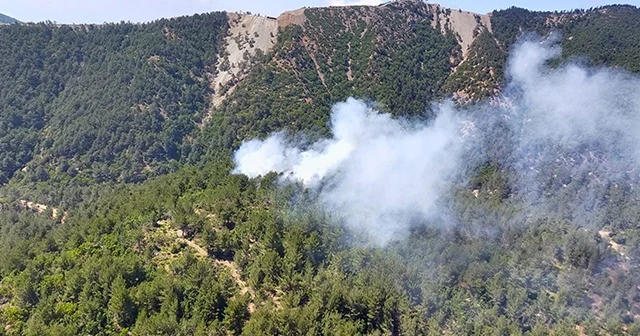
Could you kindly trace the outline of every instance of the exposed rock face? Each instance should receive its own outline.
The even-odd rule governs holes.
[[[212,108],[218,108],[235,89],[237,85],[259,61],[256,56],[269,53],[276,44],[278,31],[292,25],[305,26],[308,20],[306,15],[307,9],[302,8],[297,10],[285,12],[277,18],[233,13],[229,13],[229,29],[225,42],[225,47],[219,56],[215,72],[209,75],[209,79],[214,91]],[[376,9],[403,3],[422,9],[411,15],[428,15],[432,21],[432,26],[441,30],[444,35],[450,32],[454,33],[462,51],[462,59],[452,60],[456,65],[467,59],[472,44],[483,29],[487,29],[491,33],[491,20],[490,15],[482,15],[464,11],[448,9],[436,4],[430,3],[420,0],[399,0],[376,6],[364,6],[370,9],[365,12],[370,14],[360,18],[368,24],[373,24]],[[352,81],[353,75],[349,66],[347,76]],[[345,18],[348,22],[351,18]],[[316,63],[317,68],[321,67]]]
[[[219,57],[215,73],[212,77],[211,81],[215,92],[213,99],[213,103],[214,107],[218,107],[229,93],[233,91],[235,85],[243,76],[247,74],[254,63],[254,59],[259,52],[266,53],[274,46],[277,40],[278,26],[278,22],[275,18],[234,13],[229,13],[229,30],[225,42],[226,46]]]
[[[479,14],[465,11],[446,8],[436,3],[428,3],[422,0],[397,0],[380,6],[386,6],[391,4],[400,2],[409,3],[413,3],[421,5],[426,5],[433,14],[433,19],[432,24],[434,28],[440,27],[444,35],[447,30],[454,32],[462,48],[464,56],[467,56],[471,45],[478,35],[478,34],[485,26],[490,32],[492,31],[490,14]]]
[[[302,25],[306,22],[305,9],[304,8],[296,10],[285,12],[280,15],[277,20],[279,27],[284,28],[292,24]]]
[[[440,26],[444,35],[447,28],[455,33],[462,48],[464,56],[467,56],[471,45],[478,35],[480,30],[485,27],[491,32],[491,22],[490,15],[484,15],[463,11],[444,8],[437,4],[427,4],[435,14],[433,20],[433,27]]]

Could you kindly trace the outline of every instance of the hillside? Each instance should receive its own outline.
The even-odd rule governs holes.
[[[19,21],[13,18],[6,15],[0,13],[0,24],[5,24],[18,23]]]
[[[161,20],[144,25],[114,24],[103,26],[61,26],[41,24],[4,27],[0,30],[4,64],[0,71],[5,73],[2,124],[7,127],[0,141],[6,149],[0,155],[0,180],[43,202],[62,203],[66,196],[47,187],[55,183],[70,191],[97,183],[136,182],[177,169],[180,164],[199,162],[204,155],[215,155],[239,145],[242,139],[286,128],[294,132],[303,131],[316,137],[325,134],[331,105],[352,96],[376,102],[395,115],[423,115],[435,101],[452,96],[460,103],[476,101],[502,91],[507,54],[519,32],[562,32],[565,58],[583,57],[601,65],[620,66],[636,72],[638,8],[627,6],[615,6],[576,13],[536,13],[514,8],[486,16],[448,9],[419,1],[404,0],[380,6],[340,7],[302,9],[271,18],[234,13]],[[592,30],[598,32],[598,43],[587,43]],[[10,67],[20,63],[19,72]],[[26,89],[27,95],[15,96]]]
[[[449,9],[419,0],[400,0],[377,6],[302,8],[275,17],[220,12],[135,24],[76,25],[22,24],[0,26],[0,206],[0,335],[488,335],[637,335],[640,331],[640,199],[638,166],[640,114],[640,8],[618,5],[566,12],[534,12],[516,7],[484,15]]]
[[[444,96],[443,86],[452,70],[466,57],[475,31],[490,26],[488,18],[469,13],[460,13],[415,1],[401,1],[378,7],[353,7],[308,9],[283,14],[279,19],[281,30],[277,43],[263,65],[256,67],[251,76],[234,88],[235,92],[220,109],[219,118],[212,124],[235,130],[240,139],[257,130],[270,131],[284,126],[294,130],[309,129],[320,131],[327,121],[329,107],[335,102],[354,96],[379,102],[387,109],[397,114],[423,112],[433,100]],[[237,125],[243,120],[260,121],[262,125]]]
[[[565,58],[584,58],[598,65],[616,66],[638,72],[636,53],[640,48],[633,36],[640,34],[637,24],[640,10],[631,6],[612,6],[573,13],[539,13],[517,8],[494,12],[489,16],[451,10],[420,1],[406,0],[378,6],[311,8],[283,14],[279,19],[282,28],[277,43],[262,64],[255,66],[245,80],[229,87],[235,92],[219,108],[211,128],[213,139],[206,138],[223,147],[237,144],[240,139],[286,128],[293,131],[310,130],[316,134],[325,132],[331,105],[352,96],[380,103],[384,110],[396,115],[423,115],[433,101],[453,96],[460,103],[477,101],[500,92],[505,80],[504,69],[509,51],[521,32],[544,35],[553,31],[560,34]],[[596,31],[597,42],[591,43],[590,36]]]
[[[10,180],[28,182],[34,185],[81,185],[108,182],[134,182],[172,170],[176,161],[189,157],[189,150],[183,139],[193,132],[206,113],[211,90],[205,73],[216,63],[217,46],[221,43],[227,23],[226,16],[220,12],[195,17],[164,20],[142,25],[118,24],[75,26],[60,26],[44,23],[6,26],[0,29],[1,74],[4,79],[1,85],[0,145],[4,148],[0,154],[0,182],[5,183]],[[63,200],[56,197],[55,202],[59,203]]]

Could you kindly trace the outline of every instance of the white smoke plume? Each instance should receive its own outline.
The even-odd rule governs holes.
[[[548,61],[560,55],[560,51],[551,40],[522,42],[513,52],[508,64],[509,93],[497,100],[503,104],[482,104],[459,111],[449,103],[436,106],[437,117],[432,122],[411,122],[395,119],[389,114],[379,113],[361,101],[351,98],[334,106],[331,119],[332,138],[319,141],[309,146],[299,146],[288,141],[283,133],[275,134],[265,140],[252,140],[244,143],[235,155],[236,172],[255,177],[274,171],[282,174],[284,180],[301,182],[307,187],[318,191],[318,199],[327,208],[340,216],[349,227],[365,233],[374,241],[382,245],[407,234],[412,225],[446,216],[454,179],[492,155],[521,173],[514,190],[537,189],[541,183],[538,174],[544,165],[556,165],[566,176],[553,175],[548,178],[564,179],[565,184],[585,170],[590,174],[585,177],[603,185],[603,175],[639,174],[634,170],[640,157],[640,80],[626,73],[608,69],[594,69],[570,63],[556,68],[548,67]]]
[[[331,0],[327,3],[331,6],[376,6],[382,4],[386,2],[385,0],[358,0],[354,1],[348,0]]]
[[[461,142],[459,131],[460,125],[449,106],[443,106],[437,118],[432,123],[416,125],[394,119],[390,115],[376,112],[359,100],[351,98],[334,106],[331,121],[332,138],[320,141],[305,150],[288,144],[280,132],[264,140],[252,140],[243,144],[235,156],[236,172],[255,177],[273,171],[283,173],[284,178],[304,183],[308,187],[321,188],[320,199],[328,208],[340,214],[352,228],[362,229],[378,242],[384,243],[398,234],[403,234],[413,221],[432,216],[436,211],[436,204],[440,196],[447,190],[446,181],[457,165]]]
[[[640,124],[640,80],[622,72],[604,68],[594,69],[570,63],[556,69],[549,69],[545,63],[561,54],[561,50],[553,46],[552,42],[546,40],[539,43],[527,42],[522,44],[513,52],[508,69],[511,80],[511,85],[517,87],[521,93],[515,100],[515,113],[526,117],[526,140],[539,141],[551,141],[564,146],[571,146],[613,135],[620,140],[637,140],[638,130],[628,126]],[[621,131],[624,134],[613,134]]]

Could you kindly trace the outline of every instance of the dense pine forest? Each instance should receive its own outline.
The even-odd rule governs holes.
[[[250,33],[228,13],[212,13],[136,24],[60,25],[49,22],[0,24],[0,335],[635,335],[640,333],[640,195],[637,163],[617,136],[564,146],[559,142],[521,143],[527,127],[514,127],[507,98],[526,95],[514,88],[511,53],[527,39],[550,40],[561,50],[544,62],[545,75],[570,64],[629,84],[606,94],[620,98],[611,115],[635,122],[637,110],[624,110],[637,103],[640,44],[640,8],[618,5],[565,12],[534,12],[519,8],[495,11],[487,18],[412,0],[401,0],[378,6],[315,8],[278,17],[278,34]],[[475,123],[476,128],[496,131],[476,140],[478,147],[460,149],[468,159],[463,174],[447,180],[446,213],[416,222],[403,236],[380,245],[369,241],[366,232],[354,230],[323,204],[317,191],[274,171],[257,177],[238,174],[234,152],[251,138],[264,138],[275,132],[304,146],[332,135],[332,106],[354,96],[376,110],[402,120],[430,125],[440,112],[433,104],[442,103]],[[255,45],[260,38],[273,40],[273,47],[251,54],[240,48]],[[464,14],[473,24],[467,37],[454,22]],[[212,83],[230,69],[240,69],[222,86]],[[238,43],[242,68],[228,45]],[[618,131],[618,122],[608,120],[600,124]],[[505,114],[494,122],[491,113]]]

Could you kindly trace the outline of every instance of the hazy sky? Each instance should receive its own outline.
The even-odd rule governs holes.
[[[376,0],[306,0],[302,1],[286,0],[130,0],[0,0],[0,12],[26,22],[37,22],[47,20],[63,23],[97,23],[126,21],[139,22],[148,21],[163,17],[171,17],[220,10],[233,11],[242,10],[267,15],[276,16],[282,12],[306,6],[318,6],[356,4],[378,4],[386,1]],[[492,0],[488,1],[468,0],[442,0],[432,1],[453,9],[461,9],[481,13],[486,13],[496,9],[500,9],[517,6],[535,10],[556,10],[580,8],[587,8],[619,2],[619,0],[569,0],[561,1],[541,0],[537,1],[515,0]],[[640,6],[640,0],[624,0],[620,2]]]

